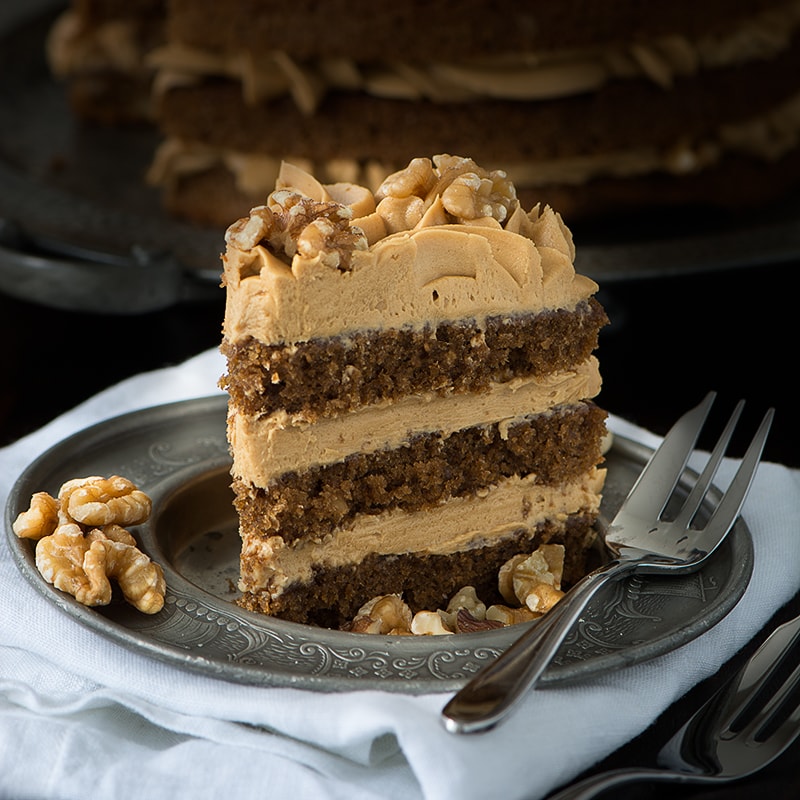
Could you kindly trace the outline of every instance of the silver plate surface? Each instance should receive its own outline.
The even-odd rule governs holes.
[[[222,395],[149,408],[101,423],[60,442],[29,466],[17,480],[6,507],[6,531],[12,554],[24,578],[73,619],[115,643],[177,666],[236,682],[288,686],[327,691],[371,689],[417,693],[456,690],[523,632],[524,625],[473,634],[427,637],[359,635],[281,621],[242,610],[235,604],[239,544],[229,476],[230,462],[225,432],[226,397]],[[120,474],[134,481],[154,499],[150,522],[133,529],[144,551],[163,566],[168,586],[164,609],[154,616],[143,615],[120,600],[102,608],[87,608],[45,582],[35,567],[33,542],[18,539],[10,528],[18,513],[28,507],[32,493],[44,490],[55,494],[66,479],[97,474]],[[713,560],[697,574],[668,578],[638,577],[619,582],[599,593],[541,681],[545,684],[573,682],[661,655],[692,640],[722,619],[741,598],[753,570],[753,545],[746,523],[741,518]],[[610,519],[651,453],[646,447],[617,436],[607,458],[608,473],[602,512]]]

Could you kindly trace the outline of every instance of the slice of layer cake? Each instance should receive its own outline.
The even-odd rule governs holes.
[[[401,594],[413,611],[442,607],[454,592],[468,584],[489,600],[497,594],[498,568],[514,554],[531,552],[544,542],[566,546],[565,585],[582,575],[600,500],[605,413],[592,402],[602,386],[594,350],[607,315],[594,297],[596,283],[574,272],[572,237],[559,216],[547,207],[524,211],[505,172],[487,172],[468,159],[446,156],[414,159],[407,168],[387,178],[377,192],[352,184],[323,185],[298,168],[285,164],[267,202],[227,229],[224,272],[227,300],[222,347],[228,364],[223,383],[230,395],[228,429],[242,545],[240,587],[243,607],[291,620],[338,627],[376,595]]]

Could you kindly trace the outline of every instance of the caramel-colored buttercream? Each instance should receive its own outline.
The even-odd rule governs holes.
[[[284,473],[340,462],[352,453],[369,453],[402,446],[417,434],[438,431],[447,435],[468,427],[518,420],[547,411],[553,407],[595,397],[600,390],[601,380],[597,360],[593,357],[572,372],[558,373],[538,379],[518,379],[502,384],[494,384],[487,393],[454,395],[443,397],[436,395],[410,396],[395,402],[371,405],[337,417],[320,419],[313,423],[296,420],[284,412],[254,419],[231,409],[228,422],[228,434],[234,456],[233,475],[264,488],[272,479]]]
[[[568,515],[578,513],[597,514],[606,470],[594,469],[573,484],[556,487],[538,486],[533,478],[511,478],[488,490],[485,496],[452,499],[424,513],[424,522],[420,515],[397,510],[374,516],[361,516],[352,525],[322,539],[308,538],[287,546],[280,537],[260,538],[246,536],[243,543],[240,590],[256,592],[266,589],[276,596],[292,581],[310,581],[315,566],[334,567],[360,563],[367,554],[401,554],[405,553],[448,554],[499,543],[521,529],[532,530],[545,520],[566,519]]]
[[[790,0],[782,7],[763,10],[733,29],[692,39],[679,33],[624,44],[542,53],[498,53],[494,58],[450,64],[436,61],[434,53],[428,63],[408,63],[399,58],[379,64],[361,64],[343,58],[298,62],[282,52],[231,52],[203,50],[174,42],[151,53],[149,63],[160,71],[159,88],[165,90],[175,83],[222,75],[240,80],[245,101],[253,105],[289,93],[302,111],[312,116],[327,91],[361,92],[378,97],[412,100],[426,99],[441,102],[468,102],[484,98],[499,98],[527,102],[569,96],[596,90],[610,81],[644,77],[667,89],[678,76],[694,75],[700,71],[772,58],[787,48],[794,32],[800,27],[800,1]]]
[[[286,165],[279,176],[279,185],[320,201],[342,202],[354,215],[349,227],[364,234],[364,247],[349,254],[351,268],[341,271],[329,250],[287,257],[274,251],[250,231],[260,224],[256,212],[229,229],[223,264],[227,296],[224,335],[232,343],[250,336],[265,343],[286,343],[347,334],[354,331],[404,327],[416,328],[466,318],[482,322],[488,315],[522,314],[557,308],[571,309],[594,293],[598,286],[587,277],[576,274],[573,266],[574,250],[571,235],[558,214],[548,207],[525,213],[512,202],[510,215],[501,207],[495,216],[468,218],[452,224],[439,196],[415,203],[420,198],[392,196],[379,199],[367,188],[348,184],[322,185],[305,172]]]
[[[747,155],[768,163],[773,162],[797,148],[800,138],[800,93],[764,114],[722,126],[702,139],[675,141],[671,146],[659,148],[644,142],[636,148],[567,156],[543,160],[517,161],[505,165],[518,188],[531,188],[555,185],[579,186],[593,179],[606,177],[633,178],[661,173],[687,175],[718,165],[727,155]],[[222,165],[230,172],[239,191],[249,197],[260,198],[270,191],[280,170],[280,159],[266,155],[222,149],[197,142],[167,138],[158,148],[148,173],[148,181],[154,185],[171,185],[186,177]],[[375,187],[396,165],[371,161],[359,162],[353,159],[339,159],[317,163],[298,157],[289,159],[318,174],[328,175],[331,179],[361,182]]]

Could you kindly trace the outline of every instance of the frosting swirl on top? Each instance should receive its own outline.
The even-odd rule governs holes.
[[[234,223],[226,233],[227,249],[223,259],[227,299],[224,334],[230,342],[250,336],[267,343],[302,341],[367,329],[410,326],[417,327],[465,318],[481,322],[489,316],[539,311],[548,308],[573,308],[598,290],[594,281],[575,273],[572,236],[558,214],[548,207],[522,211],[513,186],[501,171],[486,172],[468,159],[439,155],[432,160],[415,158],[405,170],[392,174],[374,194],[365,187],[344,183],[325,185],[296,167],[284,163],[275,189],[265,205],[253,209],[250,215]]]

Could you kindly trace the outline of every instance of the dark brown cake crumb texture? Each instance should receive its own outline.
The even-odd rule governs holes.
[[[315,575],[312,583],[289,587],[275,604],[271,604],[266,594],[246,593],[238,602],[246,609],[279,617],[290,621],[338,629],[354,617],[361,606],[376,595],[400,593],[413,612],[446,607],[449,598],[464,586],[473,586],[484,604],[505,603],[498,590],[497,578],[500,567],[513,555],[532,552],[544,543],[564,544],[566,551],[563,585],[568,586],[585,574],[589,555],[596,536],[593,526],[594,516],[588,514],[569,517],[565,530],[548,521],[533,532],[525,530],[500,546],[475,549],[452,555],[415,555],[369,556],[358,566],[319,571]]]
[[[281,476],[264,491],[234,479],[235,502],[242,530],[265,537],[279,535],[288,542],[310,534],[317,539],[363,514],[372,515],[395,509],[414,512],[432,507],[447,498],[469,496],[513,475],[535,475],[539,484],[558,484],[576,478],[601,461],[601,438],[604,433],[606,413],[591,402],[557,408],[548,414],[536,415],[511,427],[505,435],[496,424],[470,428],[445,437],[440,434],[420,435],[403,449],[357,454],[335,464]]]
[[[597,347],[599,329],[609,322],[603,308],[593,297],[572,311],[560,309],[539,314],[489,319],[483,331],[476,323],[441,325],[421,331],[406,329],[359,333],[347,338],[316,339],[291,348],[261,343],[251,338],[236,344],[224,340],[221,348],[228,361],[228,375],[222,380],[236,408],[243,413],[256,416],[284,410],[291,414],[304,413],[310,421],[319,416],[330,416],[362,406],[425,392],[445,394],[486,391],[491,382],[506,382],[518,377],[543,376],[582,363]]]

